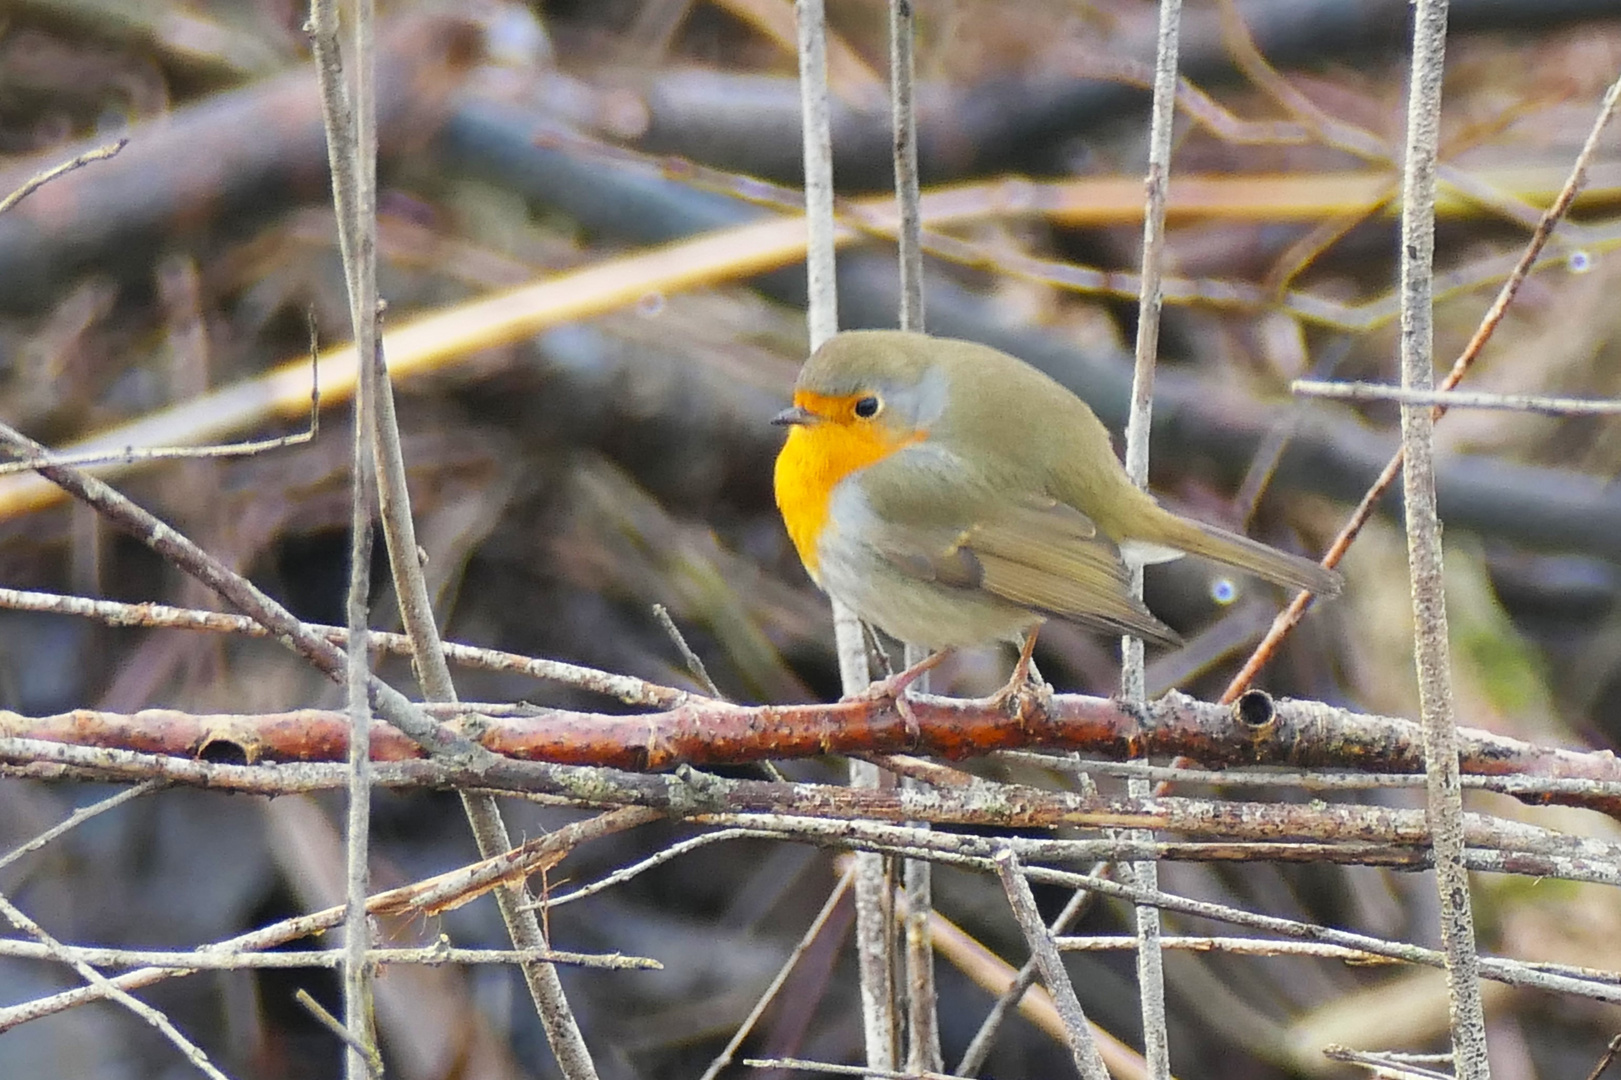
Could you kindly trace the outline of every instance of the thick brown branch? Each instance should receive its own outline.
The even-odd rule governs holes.
[[[985,701],[924,697],[911,702],[916,724],[911,728],[888,701],[851,701],[837,704],[745,707],[707,700],[652,714],[614,715],[547,709],[526,717],[481,718],[483,747],[512,759],[659,772],[682,765],[711,766],[829,754],[919,753],[958,759],[1016,747],[1072,750],[1109,758],[1182,755],[1210,765],[1282,765],[1405,773],[1423,772],[1422,742],[1417,724],[1407,720],[1361,714],[1306,701],[1277,701],[1250,694],[1234,709],[1172,693],[1148,705],[1140,716],[1119,701],[1078,695],[1030,696],[1006,711]],[[313,709],[262,715],[197,715],[164,709],[125,715],[81,710],[39,718],[0,711],[0,736],[235,762],[343,760],[347,725],[341,713]],[[1621,763],[1608,751],[1580,751],[1543,747],[1471,728],[1459,731],[1465,774],[1573,781],[1541,792],[1515,792],[1523,798],[1583,806],[1621,816],[1621,791],[1604,785],[1621,783]],[[373,757],[386,761],[419,756],[416,746],[392,727],[376,725]]]

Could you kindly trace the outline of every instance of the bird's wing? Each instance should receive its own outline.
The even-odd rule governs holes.
[[[1015,604],[1104,632],[1135,635],[1159,644],[1176,644],[1177,636],[1130,595],[1128,573],[1115,546],[1084,513],[1045,495],[1019,494],[1014,487],[974,478],[960,470],[927,465],[949,465],[936,457],[896,464],[899,455],[866,469],[862,484],[875,520],[869,531],[872,545],[894,566],[913,577],[951,587],[983,590]]]

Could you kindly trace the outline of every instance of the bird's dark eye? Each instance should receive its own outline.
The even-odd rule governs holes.
[[[854,413],[858,418],[869,419],[877,415],[881,409],[881,402],[877,396],[865,396],[856,401],[853,408]]]

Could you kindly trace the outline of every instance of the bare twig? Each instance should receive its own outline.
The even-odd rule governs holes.
[[[373,525],[377,508],[377,487],[370,432],[378,402],[376,365],[361,365],[354,405],[350,566],[346,607],[348,635],[346,692],[351,723],[348,756],[350,775],[346,837],[345,965],[343,971],[343,1023],[332,1022],[349,1048],[345,1069],[350,1080],[380,1076],[382,1068],[373,1015],[373,970],[367,959],[373,927],[364,906],[369,890],[370,765],[371,710],[364,687],[369,671],[368,634]],[[357,353],[364,358],[380,350],[376,252],[376,161],[374,15],[372,0],[353,0],[351,24],[353,62],[352,110],[343,109],[341,96],[332,85],[324,86],[323,100],[336,96],[336,106],[325,109],[330,160],[334,161],[334,195],[346,270]],[[336,12],[327,0],[311,4],[316,37],[327,37],[336,56]],[[340,126],[346,110],[352,127]]]
[[[1259,914],[1224,905],[1143,889],[1099,877],[1068,873],[1041,867],[1029,867],[1024,873],[1029,879],[1072,888],[1084,888],[1136,903],[1151,903],[1165,910],[1245,926],[1281,937],[1289,937],[1358,949],[1377,955],[1435,968],[1443,968],[1447,959],[1441,950],[1429,949],[1301,921]],[[1514,986],[1535,986],[1546,990],[1579,994],[1593,999],[1621,1001],[1621,986],[1608,985],[1589,978],[1543,972],[1527,964],[1497,958],[1482,960],[1482,975]]]
[[[805,179],[804,204],[808,237],[806,254],[809,342],[813,351],[834,335],[838,327],[835,250],[838,236],[834,217],[831,130],[826,64],[826,21],[824,0],[795,0]],[[867,1063],[874,1068],[890,1069],[896,1063],[892,947],[895,934],[886,909],[890,893],[882,859],[860,854],[855,873],[858,953]],[[862,630],[853,613],[833,600],[836,648],[844,694],[849,695],[864,690],[869,680]],[[853,787],[878,787],[883,781],[878,766],[852,758],[849,767]]]
[[[176,971],[340,968],[346,961],[346,949],[270,951],[226,950],[142,950],[62,945],[54,951],[41,944],[0,937],[0,956],[19,959],[79,961],[98,967],[153,967]],[[453,948],[442,938],[436,944],[418,948],[371,948],[365,954],[369,965],[414,965],[425,966],[511,964],[538,960],[599,970],[659,970],[663,966],[655,959],[618,954],[590,954],[550,950],[531,951]]]
[[[226,1076],[211,1062],[205,1052],[184,1036],[162,1012],[138,1000],[83,961],[66,959],[62,952],[62,945],[47,931],[17,907],[5,895],[0,895],[0,912],[13,926],[35,938],[56,959],[65,960],[94,989],[118,1002],[157,1030],[183,1053],[195,1068],[215,1080],[227,1080]]]
[[[896,236],[899,258],[901,289],[899,325],[902,330],[921,332],[925,330],[916,116],[914,102],[915,64],[915,24],[912,0],[890,0],[890,52],[891,100],[897,216]]]
[[[901,925],[905,962],[907,1018],[907,1068],[913,1072],[936,1071],[943,1068],[934,967],[935,957],[928,921],[933,912],[932,865],[925,860],[907,859],[902,863],[906,905]],[[921,783],[913,778],[902,778],[902,786],[915,786]]]
[[[270,451],[310,442],[316,437],[318,426],[312,419],[311,426],[296,433],[264,439],[205,446],[129,447],[116,451],[89,451],[81,453],[57,453],[38,458],[0,463],[0,476],[16,473],[34,471],[42,464],[69,465],[79,467],[113,464],[130,465],[157,461],[203,459],[212,460],[236,457],[257,456]]]
[[[319,347],[312,328],[310,343],[310,413],[308,426],[304,430],[281,436],[223,444],[202,446],[126,447],[118,451],[99,450],[76,453],[48,453],[41,457],[0,463],[0,476],[36,470],[43,464],[65,465],[80,467],[108,464],[132,465],[138,462],[197,459],[208,460],[259,455],[275,450],[311,442],[318,436],[320,409],[319,368]]]
[[[927,795],[707,778],[702,793],[666,788],[662,800],[649,787],[623,783],[631,776],[600,770],[593,802],[622,805],[600,819],[619,829],[650,821],[673,807],[699,824],[785,833],[797,838],[891,852],[914,849],[935,853],[981,852],[988,840],[961,833],[939,835],[893,822],[915,821],[1000,828],[1063,827],[1166,829],[1204,840],[1141,842],[1129,839],[1008,841],[1023,858],[1070,861],[1118,857],[1212,861],[1310,861],[1407,867],[1428,865],[1429,830],[1420,812],[1359,805],[1292,806],[1181,798],[1099,800],[1016,787]],[[343,770],[323,765],[238,766],[24,740],[3,740],[0,755],[28,754],[85,770],[84,775],[105,779],[152,776],[216,789],[275,795],[343,787]],[[1466,815],[1466,861],[1471,869],[1621,884],[1621,846],[1487,817]],[[378,784],[399,789],[452,786],[466,777],[433,762],[405,762],[377,767]],[[533,872],[555,848],[531,842],[487,863],[504,867],[507,878]],[[531,789],[529,776],[502,777],[491,790],[516,791],[547,801]],[[473,892],[487,887],[491,877],[479,876],[465,887]],[[433,902],[446,904],[461,894],[449,894]]]
[[[1598,1080],[1613,1062],[1621,1052],[1621,1035],[1617,1035],[1610,1040],[1605,1051],[1588,1075],[1587,1080]]]
[[[40,473],[239,608],[283,644],[298,653],[335,681],[343,682],[346,664],[345,655],[322,636],[314,633],[285,608],[198,545],[99,480],[69,466],[39,466]],[[431,719],[395,689],[374,677],[369,682],[369,692],[382,715],[429,752],[465,762],[491,762],[494,758],[472,741]],[[0,446],[14,453],[40,457],[46,448],[11,428],[0,423]]]
[[[914,98],[915,70],[915,20],[912,0],[890,0],[890,82],[897,220],[897,242],[901,288],[899,323],[900,329],[923,333],[925,326],[916,118]],[[907,1018],[906,1068],[914,1073],[942,1069],[932,942],[928,927],[932,908],[932,867],[926,860],[907,860],[902,869],[907,904],[902,926]],[[903,662],[908,669],[926,659],[927,650],[907,642]],[[912,685],[917,692],[928,692],[930,673],[925,671]],[[902,786],[919,785],[917,778],[901,777]]]
[[[383,1065],[381,1055],[370,1036],[358,1034],[333,1015],[302,987],[294,993],[295,1000],[309,1012],[314,1019],[342,1042],[349,1050],[349,1075],[359,1080],[366,1077],[379,1078],[383,1075]],[[361,1070],[357,1075],[353,1070],[357,1062]]]
[[[1427,814],[1431,827],[1450,1003],[1453,1051],[1459,1080],[1486,1080],[1490,1076],[1469,881],[1463,860],[1464,845],[1458,740],[1453,706],[1440,528],[1436,504],[1432,407],[1403,404],[1401,417],[1405,516],[1415,628],[1415,654],[1427,776]],[[1431,283],[1434,249],[1434,206],[1448,0],[1418,0],[1415,17],[1402,200],[1401,318],[1400,353],[1403,388],[1424,391],[1432,388],[1434,336]]]
[[[954,1071],[959,1076],[976,1076],[989,1054],[993,1040],[1007,1014],[1019,1005],[1028,990],[1034,985],[1039,972],[1037,960],[1032,956],[1017,972],[1007,987],[1001,993],[974,1036]],[[1083,890],[1073,892],[1060,913],[1054,920],[1049,929],[1056,939],[1082,912],[1089,903],[1090,894]],[[1091,870],[1095,875],[1106,868],[1101,863]],[[1137,936],[1130,938],[1134,949],[1138,943]]]
[[[427,697],[438,702],[456,699],[420,564],[391,389],[377,332],[378,300],[375,281],[376,215],[375,154],[376,134],[374,109],[362,107],[346,118],[341,79],[335,78],[336,42],[329,42],[331,61],[318,64],[338,212],[339,232],[349,286],[359,384],[373,388],[371,424],[359,436],[369,438],[376,467],[381,516],[396,594],[411,646],[415,670]],[[569,1080],[596,1080],[595,1067],[552,964],[523,963],[522,971],[562,1073]],[[514,946],[521,950],[545,949],[547,943],[522,883],[498,885],[493,892]],[[490,859],[510,850],[512,845],[494,798],[463,790],[462,801],[481,854]],[[352,129],[359,150],[354,168],[348,167],[339,149],[341,138]],[[370,18],[356,18],[357,41],[369,56]],[[360,81],[370,81],[369,69]]]
[[[1160,0],[1148,163],[1135,363],[1126,436],[1125,465],[1131,480],[1140,487],[1147,488],[1153,391],[1163,299],[1162,278],[1170,163],[1175,110],[1181,0]],[[1169,1080],[1170,1070],[1164,994],[1163,958],[1160,951],[1161,915],[1157,909],[1139,906],[1135,911],[1139,944],[1136,959],[1146,1058],[1153,1080]],[[1127,702],[1142,705],[1146,699],[1144,644],[1140,639],[1129,635],[1122,639],[1122,695]],[[1151,889],[1158,888],[1158,869],[1152,861],[1132,864],[1131,872],[1136,883]],[[1142,600],[1143,566],[1139,560],[1128,557],[1131,595]],[[1128,780],[1131,795],[1146,798],[1153,789],[1148,780]]]
[[[1040,969],[1043,981],[1063,1020],[1069,1047],[1077,1069],[1083,1080],[1108,1080],[1108,1072],[1099,1054],[1088,1023],[1052,937],[1041,920],[1032,891],[1017,857],[1011,848],[1004,847],[991,860],[1007,894],[1014,916]]]
[[[870,1066],[859,1067],[794,1058],[772,1058],[768,1059],[745,1059],[743,1065],[753,1068],[782,1070],[786,1069],[840,1076],[866,1076],[888,1080],[954,1080],[950,1075],[934,1071],[879,1069]]]
[[[28,196],[51,181],[94,162],[110,159],[118,154],[128,143],[128,138],[120,138],[113,142],[83,153],[74,158],[42,171],[27,180],[22,186],[0,199],[0,213],[8,211]]]
[[[493,884],[519,876],[539,866],[553,864],[580,843],[618,829],[634,827],[660,816],[654,812],[624,807],[581,822],[575,822],[526,843],[521,849],[418,883],[377,894],[367,901],[368,912],[428,911],[489,889]],[[116,976],[107,982],[71,990],[0,1009],[0,1032],[108,995],[114,990],[132,990],[187,972],[145,966]],[[205,951],[229,954],[267,949],[339,926],[345,917],[342,905],[281,921],[206,947]],[[542,955],[550,952],[544,950],[523,955]]]
[[[362,362],[355,396],[350,561],[346,613],[348,625],[346,692],[350,717],[349,750],[350,781],[346,830],[346,867],[345,964],[342,978],[344,1014],[341,1024],[310,1000],[305,1005],[338,1034],[348,1048],[344,1071],[349,1080],[365,1080],[378,1074],[381,1067],[374,1030],[371,970],[365,959],[372,931],[364,903],[368,890],[371,712],[365,689],[369,666],[367,641],[373,525],[376,487],[368,429],[376,409],[376,379],[371,366]],[[378,349],[376,277],[374,59],[370,48],[371,0],[354,0],[351,22],[354,74],[352,87],[343,80],[336,0],[312,0],[308,27],[316,58],[338,230],[357,354],[368,358]]]
[[[1390,964],[1396,961],[1359,950],[1311,942],[1242,937],[1183,936],[1165,935],[1161,940],[1163,949],[1269,957],[1304,957],[1334,959],[1356,964]],[[1136,938],[1128,936],[1055,937],[1055,942],[1060,951],[1121,951],[1135,948]]]
[[[710,676],[701,659],[691,647],[673,620],[665,606],[661,604],[653,604],[652,609],[655,619],[670,638],[680,654],[690,673],[705,692],[717,700],[726,700],[726,696],[719,689]]]
[[[1383,1080],[1449,1080],[1453,1077],[1454,1057],[1451,1053],[1435,1054],[1418,1054],[1387,1051],[1362,1051],[1335,1045],[1322,1047],[1322,1055],[1329,1060],[1343,1062],[1368,1070],[1370,1074]],[[1425,1068],[1424,1065],[1436,1065],[1444,1068]]]
[[[803,130],[804,177],[804,209],[808,236],[806,254],[808,301],[807,315],[810,345],[813,350],[834,335],[838,328],[832,170],[831,124],[827,86],[825,6],[820,0],[796,0],[800,96]]]
[[[1020,991],[1016,1004],[1020,1015],[1056,1041],[1064,1041],[1063,1026],[1051,997],[1043,987],[1022,981],[1022,969],[1015,969],[998,955],[936,911],[932,915],[931,928],[937,950],[951,961],[965,976],[983,989],[1004,999],[1016,986]],[[1100,1053],[1114,1080],[1148,1080],[1147,1066],[1140,1053],[1094,1025],[1093,1032]],[[969,1076],[973,1073],[960,1066],[955,1073],[960,1076]],[[1135,950],[1137,940],[1132,936],[1127,947]],[[983,1025],[975,1041],[987,1037]],[[1035,961],[1031,958],[1025,967],[1034,969]],[[1072,897],[1087,895],[1077,892]]]
[[[1407,405],[1430,405],[1448,409],[1467,408],[1512,411],[1554,416],[1577,415],[1610,415],[1621,413],[1621,401],[1567,398],[1524,394],[1504,394],[1405,387],[1363,382],[1331,382],[1296,379],[1290,386],[1291,392],[1305,396],[1364,402],[1373,401],[1392,401]]]
[[[671,844],[644,858],[621,868],[591,883],[564,893],[548,894],[543,905],[551,909],[592,896],[629,881],[643,873],[699,848],[722,842],[761,835],[757,830],[732,828],[708,832]]]
[[[372,1015],[372,970],[367,960],[372,928],[364,906],[369,890],[369,840],[371,784],[371,710],[366,687],[369,671],[368,628],[372,554],[372,527],[375,514],[375,483],[367,427],[374,394],[363,380],[355,400],[350,567],[346,608],[348,626],[346,699],[350,721],[348,759],[350,777],[346,825],[346,898],[343,1032],[352,1052],[346,1057],[349,1080],[381,1075],[381,1058],[376,1046]]]
[[[262,637],[272,635],[274,631],[249,616],[146,603],[135,604],[27,590],[0,588],[0,608],[70,615],[96,619],[114,626],[165,627]],[[486,670],[519,673],[618,698],[628,704],[669,708],[699,699],[691,693],[638,678],[562,662],[455,643],[444,644],[447,658],[461,665]],[[400,655],[411,656],[411,641],[406,635],[371,631],[368,636],[372,646]],[[307,630],[336,646],[343,647],[349,641],[346,628],[316,624],[303,624]]]
[[[820,934],[828,921],[849,890],[854,874],[853,866],[843,874],[818,913],[727,1044],[712,1061],[699,1080],[715,1080],[721,1070],[732,1063],[737,1052],[801,958]],[[858,1070],[858,1075],[868,1070]]]
[[[131,787],[90,805],[76,809],[61,822],[0,857],[0,870],[22,857],[45,846],[67,832],[88,820],[132,800],[161,789],[164,784],[156,781],[147,781]]]
[[[1248,772],[1241,769],[1213,770],[1152,765],[1141,761],[1112,762],[1094,758],[1072,759],[1038,752],[1009,750],[999,752],[997,756],[1026,762],[1037,767],[1086,774],[1136,776],[1168,784],[1219,785],[1223,787],[1288,787],[1311,791],[1341,791],[1380,788],[1412,788],[1425,786],[1426,780],[1422,774],[1309,770],[1270,767],[1262,771]],[[1514,795],[1571,794],[1585,791],[1592,794],[1621,795],[1621,783],[1587,779],[1580,780],[1519,774],[1492,776],[1467,773],[1461,777],[1462,787]]]

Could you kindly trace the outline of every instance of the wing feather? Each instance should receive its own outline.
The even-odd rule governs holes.
[[[969,501],[957,490],[950,499],[935,499],[926,504],[910,501],[909,514],[893,501],[887,502],[872,543],[894,567],[913,577],[951,587],[982,590],[1015,604],[1107,633],[1129,633],[1159,644],[1175,644],[1180,638],[1129,593],[1129,577],[1116,546],[1080,511],[1055,499],[985,494]],[[971,507],[963,522],[942,521],[941,506],[962,506],[966,501]]]

